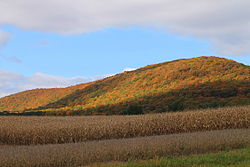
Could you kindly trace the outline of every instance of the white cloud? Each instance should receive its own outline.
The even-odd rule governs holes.
[[[10,62],[17,63],[21,63],[22,61],[22,60],[15,56],[8,56],[0,54],[0,57]]]
[[[123,72],[132,71],[136,70],[136,68],[125,68],[123,71]]]
[[[10,38],[10,34],[4,31],[0,30],[0,46],[3,45],[5,45],[8,41]],[[1,21],[0,23],[1,25]]]
[[[16,73],[11,72],[4,70],[0,70],[0,97],[3,96],[7,95],[11,93],[15,93],[19,91],[19,85],[23,84],[24,82],[24,78],[23,76]]]
[[[144,26],[159,28],[204,40],[208,40],[212,43],[215,50],[224,55],[250,55],[250,49],[249,45],[250,37],[250,1],[248,0],[169,0],[79,0],[16,0],[0,0],[0,10],[2,14],[0,17],[0,24],[8,24],[31,30],[44,31],[68,34],[75,33],[83,33],[98,30],[109,27]]]
[[[98,76],[90,78],[80,77],[67,78],[49,75],[41,73],[37,73],[30,77],[28,77],[21,75],[17,73],[11,72],[4,70],[0,70],[0,97],[1,97],[14,93],[31,89],[40,88],[50,88],[61,87],[65,87],[82,83],[87,82],[93,81],[99,79],[110,76],[111,75],[106,75]]]
[[[45,46],[49,45],[49,41],[45,40],[43,40],[33,43],[35,46]]]
[[[11,35],[7,32],[0,30],[0,50],[2,45],[3,46],[7,44],[11,37]],[[21,60],[18,58],[14,56],[7,56],[0,53],[0,58],[2,58],[8,61],[16,63],[21,63]]]

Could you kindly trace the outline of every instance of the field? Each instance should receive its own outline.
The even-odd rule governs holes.
[[[73,143],[94,140],[128,138],[144,136],[164,135],[171,134],[189,132],[205,131],[216,130],[229,129],[250,128],[250,117],[249,106],[246,107],[237,107],[191,111],[174,113],[157,114],[133,116],[108,116],[70,117],[0,117],[0,144],[22,145],[39,144],[48,144]]]
[[[0,149],[0,167],[6,167],[16,166],[18,167],[41,166],[57,167],[64,166],[76,166],[87,165],[95,162],[118,161],[125,161],[135,159],[150,159],[156,157],[177,155],[175,156],[194,154],[221,151],[228,149],[244,148],[245,147],[250,146],[250,129],[244,130],[225,130],[206,132],[200,132],[171,135],[157,136],[127,139],[118,139],[99,141],[94,141],[79,143],[30,146],[19,146],[11,148],[4,148]]]
[[[95,163],[110,162],[131,161],[141,159],[150,159],[158,157],[177,156],[215,152],[250,147],[250,106],[237,107],[178,112],[159,114],[153,114],[134,116],[105,116],[43,117],[28,117],[4,116],[0,117],[0,167],[48,167],[79,166],[90,165]]]

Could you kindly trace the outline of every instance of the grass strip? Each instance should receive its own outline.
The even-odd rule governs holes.
[[[197,155],[182,157],[168,157],[149,160],[139,161],[133,161],[126,163],[122,163],[114,165],[110,164],[107,165],[103,164],[98,164],[99,167],[249,167],[250,165],[250,147],[242,149],[225,152]],[[97,165],[93,165],[90,167],[97,167]]]

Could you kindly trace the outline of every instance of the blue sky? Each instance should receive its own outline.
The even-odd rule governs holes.
[[[178,59],[202,56],[217,56],[229,58],[245,64],[250,64],[250,57],[242,56],[222,56],[213,51],[208,41],[195,39],[190,37],[181,36],[173,33],[164,32],[159,30],[140,27],[120,28],[108,28],[100,31],[74,35],[61,35],[50,33],[26,31],[11,27],[3,27],[3,30],[12,34],[11,39],[5,47],[1,50],[1,54],[11,59],[1,58],[0,67],[10,71],[20,73],[26,76],[31,76],[36,72],[65,77],[73,77],[78,76],[91,77],[108,74],[113,74],[121,72],[127,68],[137,68],[152,64]]]
[[[177,59],[195,57],[204,55],[208,56],[217,54],[211,51],[208,42],[180,36],[173,34],[157,30],[135,27],[120,29],[122,28],[110,28],[95,32],[76,35],[60,35],[48,33],[24,31],[16,28],[9,27],[4,29],[6,31],[12,33],[12,38],[2,51],[2,54],[8,57],[12,57],[15,56],[20,61],[13,61],[1,58],[1,67],[10,71],[20,73],[24,75],[30,76],[34,73],[39,72],[54,75],[66,77],[82,76],[89,77],[108,74],[113,74],[121,72],[126,68],[138,68],[147,65]]]
[[[21,2],[16,0],[1,0],[0,9],[6,15],[0,16],[0,96],[3,96],[25,90],[43,87],[63,87],[102,78],[106,76],[122,72],[126,69],[135,69],[148,65],[178,59],[202,56],[216,56],[228,58],[245,64],[250,65],[250,14],[249,9],[250,3],[242,0],[236,2],[223,0],[218,3],[214,0],[201,2],[196,0],[185,2],[178,0],[153,0],[134,0],[120,1],[104,0],[102,5],[96,0],[90,2],[85,0],[63,1],[51,0],[42,2],[25,0]]]

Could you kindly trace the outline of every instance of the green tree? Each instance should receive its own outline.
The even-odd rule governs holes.
[[[129,105],[127,109],[123,114],[126,115],[137,115],[144,114],[143,110],[141,106],[137,104],[133,104]]]

